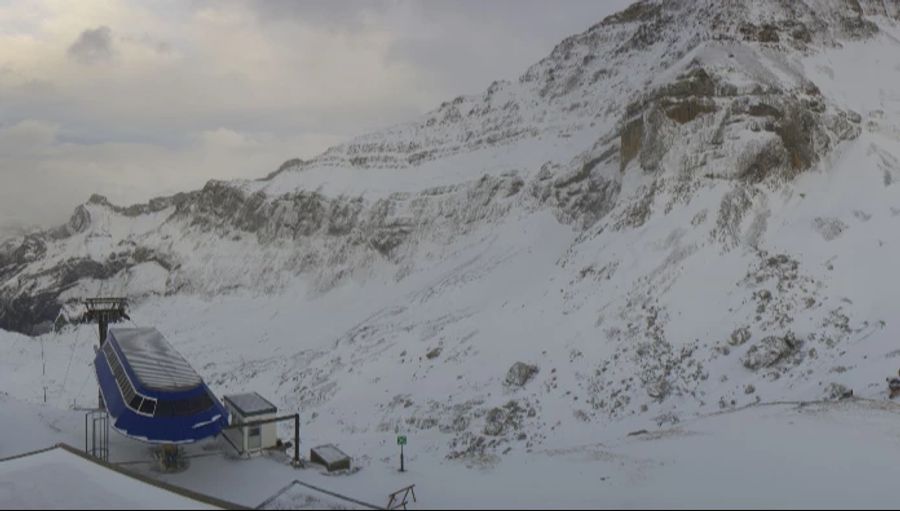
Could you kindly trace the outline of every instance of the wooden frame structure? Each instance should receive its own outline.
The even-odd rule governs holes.
[[[389,495],[389,501],[387,507],[388,510],[392,510],[401,509],[406,510],[409,502],[408,497],[412,496],[413,502],[417,502],[414,490],[415,485],[414,484],[401,489]]]

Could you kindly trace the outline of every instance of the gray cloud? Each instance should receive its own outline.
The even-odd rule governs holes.
[[[410,119],[459,94],[479,93],[495,79],[514,79],[566,37],[585,29],[626,4],[629,0],[528,0],[456,1],[364,0],[297,1],[207,0],[155,2],[123,2],[92,10],[95,4],[25,0],[0,13],[0,224],[58,224],[66,219],[74,207],[96,191],[121,205],[202,186],[207,179],[261,178],[292,157],[311,158],[336,142]],[[93,65],[87,74],[83,66],[113,61],[116,65]],[[87,16],[96,28],[84,29]]]
[[[302,23],[319,24],[335,31],[382,30],[391,33],[394,39],[386,56],[386,63],[401,63],[413,66],[431,89],[442,96],[478,92],[497,79],[515,79],[530,65],[549,53],[553,46],[567,36],[584,31],[610,14],[629,6],[634,0],[428,0],[389,0],[378,2],[367,0],[347,0],[327,2],[303,2],[291,0],[251,1],[252,9],[263,23]]]
[[[87,29],[83,31],[72,45],[67,50],[68,55],[79,62],[86,64],[92,64],[109,60],[113,58],[114,52],[112,36],[112,32],[110,28],[106,26],[101,26],[94,29]]]
[[[139,35],[126,35],[122,37],[122,41],[141,45],[145,47],[161,54],[171,53],[172,49],[171,45],[168,42],[156,39],[146,32]]]
[[[366,27],[379,24],[399,2],[395,0],[376,2],[369,0],[348,0],[324,2],[319,1],[271,0],[255,1],[250,4],[262,22],[275,22],[289,20],[318,25],[337,30],[359,30]]]

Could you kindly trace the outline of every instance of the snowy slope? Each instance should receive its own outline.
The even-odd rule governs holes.
[[[9,331],[44,332],[59,314],[74,315],[81,297],[122,293],[132,298],[135,323],[159,327],[218,392],[258,390],[284,409],[301,411],[308,434],[370,448],[391,441],[395,432],[412,434],[431,458],[492,467],[511,457],[678,423],[694,416],[761,402],[836,398],[850,388],[858,397],[884,398],[884,377],[897,373],[900,294],[891,277],[900,252],[900,93],[899,2],[752,2],[642,2],[565,41],[514,83],[495,83],[481,96],[457,98],[409,124],[362,136],[307,162],[291,162],[262,181],[211,182],[203,189],[123,209],[95,196],[63,227],[5,243],[0,251],[0,324]],[[94,328],[71,326],[32,338],[0,331],[0,388],[31,401],[65,407],[94,400],[89,365]],[[528,380],[528,368],[507,378],[516,362],[537,367]]]
[[[895,428],[900,407],[890,403],[850,400],[833,403],[787,404],[753,407],[703,417],[633,435],[604,433],[590,440],[572,439],[529,453],[515,452],[486,464],[472,460],[466,463],[442,459],[438,453],[423,451],[420,438],[412,437],[407,453],[407,473],[398,473],[396,445],[363,435],[350,436],[340,445],[353,455],[358,472],[334,476],[313,465],[299,471],[288,466],[286,456],[273,455],[238,461],[215,442],[191,445],[186,452],[190,466],[184,473],[158,474],[144,445],[115,435],[111,439],[111,462],[176,485],[250,507],[269,502],[265,509],[362,509],[351,503],[303,486],[278,494],[294,480],[375,505],[385,505],[388,492],[416,483],[417,508],[707,508],[712,509],[794,507],[851,508],[893,508],[896,502],[895,459],[900,444]],[[20,403],[0,396],[0,425],[17,443],[0,443],[0,457],[62,441],[78,446],[82,413]],[[308,435],[306,442],[311,446],[324,438]]]

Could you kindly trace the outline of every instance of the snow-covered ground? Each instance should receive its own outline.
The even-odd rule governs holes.
[[[59,230],[0,245],[0,320],[15,320],[10,310],[44,327],[55,318],[57,300],[75,318],[79,299],[100,294],[128,295],[134,324],[157,327],[219,394],[257,390],[287,413],[301,413],[304,448],[334,442],[354,457],[360,472],[327,478],[314,470],[290,471],[271,458],[221,464],[220,454],[195,459],[189,472],[166,478],[254,506],[296,478],[380,504],[389,492],[414,481],[426,506],[800,506],[890,506],[888,460],[896,457],[895,408],[887,402],[885,379],[900,366],[900,290],[893,279],[900,254],[900,97],[894,87],[900,80],[900,17],[864,1],[865,18],[840,2],[670,2],[637,10],[565,41],[515,83],[495,83],[483,95],[457,98],[412,123],[360,137],[258,182],[211,183],[200,191],[129,209],[91,199]],[[44,439],[81,438],[81,417],[68,409],[95,403],[96,395],[90,364],[95,327],[70,325],[33,338],[0,330],[0,390],[9,394],[0,413],[22,410],[22,444]],[[410,437],[409,474],[395,474],[397,433]],[[116,453],[146,459],[143,448],[119,441]],[[831,404],[762,406],[768,403],[822,400]],[[255,481],[251,491],[230,483],[244,476]],[[850,392],[865,401],[834,401]]]
[[[896,425],[900,417],[900,406],[891,403],[853,399],[827,403],[754,405],[743,409],[714,414],[634,435],[614,433],[599,427],[591,439],[561,440],[529,453],[521,452],[477,464],[443,459],[427,449],[427,439],[413,436],[407,449],[407,472],[398,472],[398,454],[391,435],[370,435],[366,438],[305,437],[304,450],[320,441],[339,441],[361,469],[351,474],[331,475],[313,465],[303,469],[290,468],[287,456],[270,455],[246,460],[234,459],[220,443],[211,442],[188,447],[189,467],[185,472],[164,475],[154,472],[146,446],[113,434],[111,461],[131,470],[243,505],[256,507],[296,480],[378,506],[386,506],[388,493],[415,483],[418,501],[412,508],[506,507],[577,508],[635,507],[686,508],[808,507],[825,508],[894,507],[896,503],[896,459],[900,444]],[[5,397],[0,399],[0,423],[7,439],[0,446],[0,457],[61,442],[82,446],[82,413],[20,403]],[[354,504],[305,487],[296,487],[270,503],[272,507],[358,508]]]

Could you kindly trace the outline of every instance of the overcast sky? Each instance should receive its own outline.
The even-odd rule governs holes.
[[[16,223],[50,225],[65,222],[74,207],[97,191],[116,203],[129,204],[157,196],[201,187],[208,179],[261,178],[291,157],[309,158],[349,137],[410,119],[457,95],[480,92],[496,79],[515,79],[531,64],[548,54],[562,38],[581,31],[628,4],[628,0],[577,0],[281,1],[186,1],[0,0],[0,226]]]

